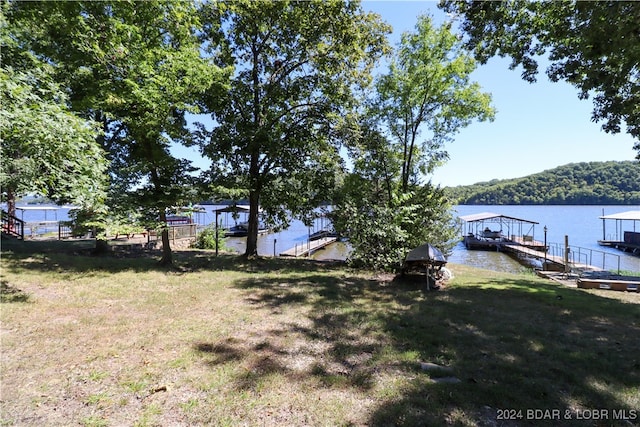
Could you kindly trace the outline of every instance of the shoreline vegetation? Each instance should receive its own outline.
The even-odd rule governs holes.
[[[470,205],[640,205],[640,161],[607,161],[605,162],[594,162],[572,163],[524,177],[475,183],[470,185],[445,188],[453,204]]]
[[[157,256],[86,256],[84,247],[74,242],[3,242],[1,269],[2,362],[0,425],[150,426],[155,425],[511,425],[633,425],[639,423],[640,351],[640,298],[639,294],[570,288],[528,273],[510,274],[451,264],[454,277],[440,291],[425,292],[420,279],[401,280],[394,275],[348,269],[344,264],[261,257],[253,260],[201,250],[175,250],[175,268],[160,268]],[[608,419],[593,419],[594,411]]]
[[[604,162],[593,162],[571,163],[523,177],[491,181],[452,187],[445,187],[448,195],[455,204],[468,205],[634,205],[640,204],[640,161],[606,161]],[[249,200],[211,200],[204,200],[198,203],[202,205],[247,205]],[[41,197],[24,197],[17,201],[28,205],[55,204],[52,200]]]

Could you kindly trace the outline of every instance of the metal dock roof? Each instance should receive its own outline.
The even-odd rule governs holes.
[[[533,224],[539,224],[538,222],[509,216],[495,213],[487,212],[481,213],[462,216],[458,217],[462,220],[466,222],[477,222],[482,221],[499,218],[502,218],[510,220],[528,223]]]
[[[640,221],[640,210],[635,210],[637,211],[630,211],[614,214],[602,216],[598,218],[602,219],[627,220]]]

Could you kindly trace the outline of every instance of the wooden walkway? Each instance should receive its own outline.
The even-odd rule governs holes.
[[[510,240],[520,245],[544,252],[544,243],[542,242],[531,239],[525,239],[521,236],[511,236]]]
[[[529,248],[515,244],[502,244],[501,248],[507,251],[514,253],[518,255],[522,255],[548,261],[561,266],[566,272],[566,268],[587,271],[585,270],[594,271],[604,271],[600,268],[582,263],[572,263],[570,258],[569,261],[569,266],[565,266],[565,261],[563,257],[546,254],[545,257],[545,252]]]
[[[296,246],[281,253],[280,252],[280,256],[299,257],[308,256],[315,251],[337,241],[337,237],[327,237],[308,242],[304,242],[300,244],[296,244]]]

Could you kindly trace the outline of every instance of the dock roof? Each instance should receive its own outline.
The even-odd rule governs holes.
[[[17,210],[28,211],[33,211],[40,210],[44,211],[45,210],[49,211],[53,211],[61,209],[60,207],[48,206],[23,206],[21,207],[16,207]]]
[[[225,213],[233,212],[237,212],[248,213],[249,211],[249,206],[247,205],[231,205],[223,208],[215,209],[214,212]]]
[[[221,213],[232,213],[230,212],[239,213],[249,213],[250,209],[250,205],[231,205],[223,208],[215,209],[214,212]],[[262,212],[262,208],[259,207],[257,211]]]
[[[493,219],[502,218],[515,221],[533,224],[539,224],[538,222],[509,216],[490,212],[485,212],[481,213],[462,216],[458,217],[462,220],[466,222],[476,222],[488,220]]]
[[[601,216],[598,218],[603,219],[628,220],[637,221],[635,220],[640,220],[640,210],[633,210],[635,211],[630,211],[613,214],[609,215]]]

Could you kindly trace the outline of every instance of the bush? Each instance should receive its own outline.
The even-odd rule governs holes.
[[[216,249],[216,234],[215,225],[213,226],[208,226],[198,234],[197,238],[193,246],[200,249]],[[226,248],[224,242],[224,232],[221,230],[219,230],[218,241],[218,250],[225,250]]]

